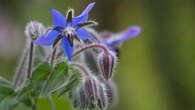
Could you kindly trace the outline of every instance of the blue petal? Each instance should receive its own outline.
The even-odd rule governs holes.
[[[81,40],[85,40],[91,38],[92,38],[85,29],[81,28],[80,28],[76,30],[76,32],[79,38],[83,39]]]
[[[69,61],[73,60],[72,59],[73,47],[71,47],[70,43],[68,41],[65,37],[63,37],[61,42],[63,50],[67,56]]]
[[[141,32],[141,27],[137,26],[132,26],[130,27],[126,30],[122,36],[118,41],[119,42],[123,42],[131,38],[137,37]]]
[[[67,21],[65,17],[58,11],[54,9],[51,8],[52,17],[53,17],[54,28],[59,27],[65,28],[66,26],[66,21]]]
[[[88,14],[94,6],[95,4],[95,2],[91,3],[86,7],[86,8],[79,16],[72,18],[72,26],[77,26],[75,25],[81,24],[87,21],[88,17]]]
[[[36,45],[47,46],[52,45],[57,37],[61,34],[60,32],[56,30],[52,30],[52,31],[47,34],[49,35],[43,35],[39,36],[35,42]]]

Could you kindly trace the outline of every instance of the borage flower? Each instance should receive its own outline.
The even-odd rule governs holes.
[[[126,30],[125,31],[118,34],[113,34],[109,32],[104,32],[99,35],[103,38],[102,42],[109,48],[113,51],[118,54],[120,46],[120,44],[121,44],[126,41],[130,39],[138,36],[139,34],[140,36],[141,31],[141,27],[137,26],[132,26],[130,27]]]
[[[83,27],[86,26],[93,24],[95,24],[95,22],[93,21],[87,21],[88,17],[88,14],[95,4],[95,2],[90,4],[89,4],[85,10],[78,16],[77,17],[73,17],[73,12],[74,12],[71,8],[68,12],[66,18],[58,11],[54,9],[51,9],[51,11],[53,19],[53,24],[54,22],[53,28],[47,35],[43,35],[39,36],[37,40],[36,39],[35,44],[43,46],[48,46],[52,45],[54,46],[59,42],[57,41],[61,40],[61,44],[63,49],[69,60],[70,61],[72,60],[73,46],[73,42],[74,38],[80,41],[81,40],[79,39],[84,40],[91,38],[91,37],[88,33]]]

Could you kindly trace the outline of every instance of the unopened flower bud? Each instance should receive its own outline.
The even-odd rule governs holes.
[[[98,99],[99,97],[98,102],[98,106],[101,110],[105,110],[107,108],[108,104],[108,99],[106,90],[104,86],[103,85],[102,83],[99,87],[98,92]]]
[[[80,108],[83,110],[85,110],[88,106],[88,100],[85,92],[82,87],[80,90],[79,96],[80,94],[79,99]]]
[[[100,53],[98,57],[98,66],[100,71],[103,75],[106,80],[112,79],[111,78],[113,75],[116,64],[116,59],[117,61],[116,55],[112,52],[110,51],[107,53],[103,52],[105,53]]]
[[[32,40],[36,40],[38,36],[39,36],[44,33],[45,28],[44,27],[40,22],[34,21],[32,21],[28,23],[26,27],[25,32],[26,36],[31,38]]]
[[[87,96],[92,102],[93,103],[95,104],[97,102],[98,98],[98,89],[99,81],[94,77],[89,76],[91,77],[86,77],[86,80],[84,82],[84,88]]]

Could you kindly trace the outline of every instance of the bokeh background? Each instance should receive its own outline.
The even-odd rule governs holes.
[[[195,18],[195,0],[96,0],[96,5],[90,14],[90,18],[99,22],[99,26],[95,28],[99,31],[108,30],[118,32],[126,28],[131,25],[138,25],[142,27],[143,31],[139,37],[125,42],[121,49],[120,59],[114,79],[118,87],[119,101],[115,108],[111,108],[111,110],[195,110],[195,34],[193,34],[193,29],[195,29],[195,22],[193,18]],[[0,0],[0,75],[10,80],[11,80],[25,43],[24,28],[27,23],[32,20],[37,20],[44,23],[47,26],[52,24],[52,18],[49,9],[51,6],[65,13],[68,8],[74,8],[77,16],[90,2],[95,0],[15,0]],[[58,100],[56,97],[57,110],[70,110],[70,104],[62,98]],[[39,106],[40,110],[51,110],[47,101],[43,99]],[[20,110],[29,110],[21,105]]]

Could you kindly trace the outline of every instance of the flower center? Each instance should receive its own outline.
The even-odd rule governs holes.
[[[63,30],[62,35],[68,38],[70,38],[71,36],[71,38],[75,36],[75,29],[72,27],[69,26]]]
[[[62,35],[64,37],[66,37],[69,42],[72,47],[73,45],[73,40],[76,35],[75,30],[73,27],[69,26],[63,30]]]

